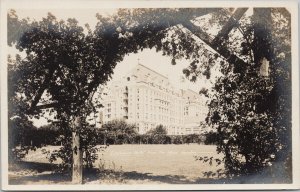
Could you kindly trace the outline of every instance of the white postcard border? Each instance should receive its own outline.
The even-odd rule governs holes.
[[[224,190],[245,189],[249,190],[262,189],[299,189],[300,173],[300,167],[299,162],[300,158],[299,149],[300,145],[299,116],[299,60],[298,18],[298,1],[208,1],[127,1],[78,1],[65,1],[61,2],[56,0],[55,1],[27,0],[14,0],[10,1],[6,0],[1,2],[1,45],[0,49],[1,53],[1,82],[0,86],[1,90],[1,167],[2,190],[20,190],[24,191],[41,190],[121,190],[180,190]],[[292,25],[292,106],[293,160],[293,184],[211,184],[159,185],[8,185],[8,150],[7,146],[8,142],[7,101],[7,68],[6,64],[7,60],[7,32],[6,25],[7,27],[6,11],[11,8],[34,9],[62,9],[63,6],[66,9],[94,9],[98,6],[102,9],[125,7],[123,8],[133,8],[150,7],[154,8],[167,7],[286,7],[291,11]]]

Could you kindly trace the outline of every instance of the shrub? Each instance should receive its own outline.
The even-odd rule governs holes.
[[[209,131],[211,132],[205,133],[205,137],[204,144],[209,145],[214,144],[214,145],[218,143],[219,139],[219,136],[217,132]]]

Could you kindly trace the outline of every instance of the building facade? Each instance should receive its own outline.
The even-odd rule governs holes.
[[[202,132],[199,126],[201,121],[204,121],[207,111],[201,96],[191,90],[175,90],[170,83],[167,77],[139,63],[134,69],[119,81],[114,81],[108,88],[108,92],[103,103],[103,123],[106,123],[115,119],[124,119],[129,123],[133,123],[137,125],[139,134],[144,134],[146,133],[160,124],[165,126],[169,135],[179,135],[197,133]]]

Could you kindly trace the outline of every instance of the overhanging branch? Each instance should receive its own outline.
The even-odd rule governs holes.
[[[185,21],[187,22],[183,22],[182,25],[189,30],[195,35],[199,38],[223,57],[227,60],[226,61],[230,63],[235,65],[235,71],[233,72],[237,72],[241,70],[239,69],[246,67],[247,63],[235,55],[230,52],[226,47],[221,44],[213,43],[213,41],[211,37],[197,26],[195,25],[190,21]]]
[[[40,110],[50,108],[58,107],[59,105],[59,103],[58,102],[54,102],[54,103],[45,104],[41,105],[37,105],[34,109],[35,110]]]
[[[41,98],[45,90],[48,86],[48,85],[51,80],[53,76],[53,74],[55,71],[54,67],[53,69],[52,67],[49,71],[49,73],[45,75],[45,78],[42,84],[38,90],[37,89],[37,94],[35,96],[31,104],[30,109],[33,110],[35,109]]]
[[[221,8],[210,8],[196,9],[192,8],[188,9],[185,8],[178,11],[174,16],[175,17],[170,17],[166,16],[165,18],[160,18],[160,24],[162,25],[156,25],[161,29],[166,29],[173,26],[183,23],[187,20],[189,21],[189,20],[214,12],[221,10]],[[52,78],[55,71],[54,67],[52,68],[51,68],[48,74],[46,74],[45,80],[37,91],[37,93],[33,99],[31,104],[30,111],[32,111],[44,109],[48,108],[57,107],[59,103],[54,103],[42,105],[37,106],[44,92]],[[95,77],[88,87],[87,92],[89,93],[93,92],[94,88],[99,85],[102,81],[102,76],[96,73]],[[203,34],[204,36],[200,38],[207,39],[208,35]],[[135,29],[140,30],[141,26],[137,26]],[[152,16],[155,18],[156,14]]]
[[[212,44],[216,44],[220,43],[221,40],[222,42],[222,39],[225,39],[233,28],[238,26],[238,23],[241,18],[248,9],[249,8],[237,8],[237,9],[234,13],[229,19],[227,23],[226,23],[218,33],[218,34],[213,41]]]
[[[173,26],[178,25],[195,18],[199,17],[215,12],[222,10],[222,8],[204,8],[200,9],[190,8],[184,8],[179,10],[175,15],[174,13],[174,17],[168,17],[167,14],[164,18],[160,18],[160,21],[158,26],[156,23],[155,27],[159,27],[160,30],[163,30],[169,28]],[[102,82],[102,75],[96,72],[94,76],[94,78],[89,85],[86,91],[90,94],[95,88],[97,86]],[[139,31],[144,26],[139,25],[130,29],[130,31]],[[153,15],[153,17],[148,19],[150,21],[144,23],[148,25],[152,25],[151,24],[152,18],[156,17],[156,15]],[[107,62],[110,63],[110,61]]]

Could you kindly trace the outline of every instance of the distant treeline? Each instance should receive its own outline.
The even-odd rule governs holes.
[[[107,144],[111,145],[116,144],[183,144],[196,143],[201,144],[205,143],[205,136],[203,135],[194,134],[184,135],[149,135],[151,134],[136,135],[129,137],[124,135],[120,135],[116,138],[108,136],[108,137],[100,133],[99,135],[100,137],[100,143],[98,144]]]
[[[21,119],[17,118],[18,119],[10,120],[9,123],[9,127],[8,131],[9,137],[9,146],[11,149],[16,147],[17,146],[29,146],[40,147],[44,145],[57,145],[58,143],[57,141],[61,134],[61,132],[58,127],[57,127],[53,125],[49,125],[43,126],[39,128],[35,127],[30,121],[25,121]]]
[[[124,121],[116,120],[102,126],[102,128],[97,128],[89,127],[86,129],[90,129],[89,136],[99,145],[129,144],[187,144],[191,143],[206,144],[215,144],[217,141],[217,137],[216,133],[210,132],[211,133],[201,134],[177,135],[167,135],[167,132],[164,126],[160,125],[145,134],[138,134],[134,125],[128,124]],[[11,136],[14,137],[10,139],[12,146],[31,146],[40,147],[44,145],[61,145],[60,138],[65,137],[61,134],[64,133],[57,127],[53,125],[46,125],[39,128],[34,127],[32,124],[27,126],[19,126],[20,124],[13,123],[10,127]]]

